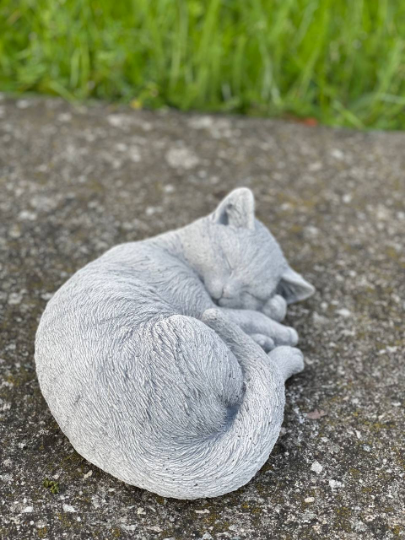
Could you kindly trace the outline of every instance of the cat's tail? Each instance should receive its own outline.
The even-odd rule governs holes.
[[[198,411],[191,403],[190,418],[200,418],[199,422],[208,428],[204,436],[195,438],[191,432],[189,441],[185,440],[176,451],[174,447],[163,468],[156,461],[156,467],[142,487],[168,497],[191,499],[218,496],[237,489],[247,483],[265,463],[278,437],[283,418],[284,402],[284,380],[287,375],[258,345],[237,326],[229,321],[218,309],[208,309],[203,316],[203,321],[208,327],[198,329],[209,336],[204,354],[208,357],[208,351],[220,346],[226,357],[221,371],[226,374],[219,383],[222,397],[218,398],[218,391],[213,389],[218,383],[213,378],[208,359],[205,360],[205,374],[206,388],[202,391],[210,397],[201,407],[214,411],[208,414],[204,411]],[[232,387],[235,377],[240,388],[239,397],[230,405],[228,384]],[[219,428],[214,426],[216,410],[227,411]],[[214,378],[220,379],[221,375],[216,374]],[[240,373],[235,375],[235,369]]]

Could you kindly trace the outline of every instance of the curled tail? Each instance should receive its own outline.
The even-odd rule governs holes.
[[[283,373],[262,349],[237,326],[227,320],[218,310],[210,309],[204,313],[203,322],[178,315],[172,316],[161,334],[168,348],[172,346],[168,325],[174,326],[183,337],[187,346],[177,348],[177,363],[189,351],[193,340],[187,333],[187,326],[193,335],[204,336],[203,344],[199,343],[199,361],[194,353],[185,363],[191,364],[193,383],[200,395],[191,401],[182,395],[170,411],[158,430],[160,439],[152,441],[148,449],[142,444],[146,457],[142,469],[144,473],[140,479],[138,473],[122,479],[163,496],[187,499],[218,496],[237,489],[249,481],[265,463],[278,437],[283,417],[284,401],[284,380]],[[215,368],[209,365],[212,359],[216,363]],[[216,351],[216,355],[211,359],[211,351]],[[189,376],[182,371],[182,378]],[[174,379],[167,384],[176,384]],[[139,461],[137,467],[139,473]]]

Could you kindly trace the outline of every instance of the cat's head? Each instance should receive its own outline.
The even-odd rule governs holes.
[[[277,294],[283,295],[288,304],[302,300],[313,294],[314,288],[289,266],[276,240],[265,226],[255,218],[254,201],[253,193],[248,188],[240,188],[231,192],[219,205],[213,213],[199,221],[199,233],[193,248],[193,265],[199,274],[213,300],[223,307],[260,310],[268,300]]]

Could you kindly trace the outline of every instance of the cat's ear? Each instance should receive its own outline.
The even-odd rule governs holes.
[[[255,226],[255,207],[254,196],[251,190],[247,188],[237,188],[224,198],[212,215],[213,221],[219,224],[254,230]]]
[[[309,283],[299,274],[289,267],[282,275],[278,288],[278,293],[285,298],[288,304],[304,300],[311,296],[315,292],[315,288]]]

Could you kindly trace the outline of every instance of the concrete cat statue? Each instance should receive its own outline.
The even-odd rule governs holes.
[[[280,324],[289,303],[305,299],[313,293],[313,287],[289,267],[276,240],[254,216],[254,196],[248,188],[240,188],[230,193],[213,213],[183,228],[142,241],[118,245],[74,274],[55,294],[48,304],[40,322],[36,337],[36,367],[41,390],[56,420],[76,450],[90,462],[123,481],[166,497],[189,499],[218,496],[236,489],[248,482],[266,461],[278,437],[283,417],[285,379],[303,369],[303,354],[295,348],[298,338],[294,330]]]

